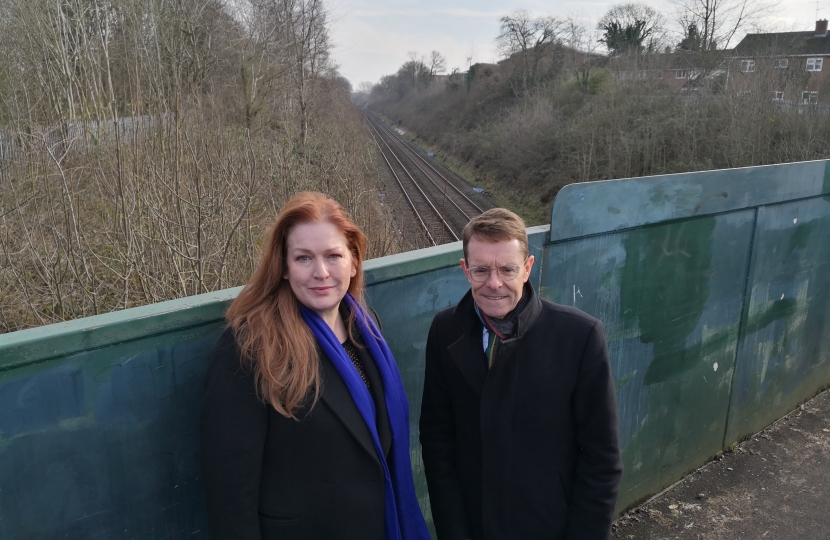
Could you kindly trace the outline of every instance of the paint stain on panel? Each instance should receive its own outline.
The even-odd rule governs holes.
[[[691,369],[700,360],[703,343],[687,346],[687,337],[697,326],[708,297],[711,261],[711,245],[715,222],[714,217],[701,219],[645,229],[631,233],[625,241],[626,261],[622,271],[620,304],[629,308],[620,314],[626,328],[639,327],[641,343],[654,343],[654,358],[646,374],[646,384],[654,384]]]

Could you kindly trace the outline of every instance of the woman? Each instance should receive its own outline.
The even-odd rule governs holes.
[[[363,304],[362,262],[366,249],[366,237],[335,201],[317,193],[300,193],[289,200],[273,225],[264,247],[260,265],[226,314],[229,326],[216,343],[208,371],[201,420],[201,450],[210,538],[215,539],[295,539],[426,540],[430,539],[415,495],[409,455],[408,407],[400,376],[391,353]]]

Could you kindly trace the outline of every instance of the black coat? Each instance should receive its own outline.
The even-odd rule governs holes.
[[[286,418],[257,398],[253,374],[240,363],[240,353],[232,332],[229,328],[220,337],[214,348],[207,376],[201,419],[201,459],[206,494],[209,535],[212,540],[230,539],[239,540],[330,539],[384,540],[384,474],[369,432],[345,384],[328,358],[320,352],[323,381],[322,397],[312,410],[301,411],[296,420]],[[362,348],[359,352],[376,405],[381,445],[387,457],[391,444],[391,436],[380,375],[368,351]]]
[[[518,320],[517,337],[505,341],[496,351],[493,367],[488,371],[482,343],[482,326],[469,291],[458,305],[436,314],[427,341],[425,382],[420,423],[420,437],[433,517],[439,540],[500,540],[535,539],[603,540],[609,537],[621,471],[617,407],[603,324],[579,310],[539,299],[528,284],[524,291],[532,297]]]

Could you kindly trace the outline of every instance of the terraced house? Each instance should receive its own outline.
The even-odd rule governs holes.
[[[830,66],[830,36],[828,32],[828,20],[817,20],[814,31],[748,34],[735,48],[729,58],[729,86],[739,94],[768,92],[771,99],[780,103],[804,105],[830,103],[830,86],[825,84]]]

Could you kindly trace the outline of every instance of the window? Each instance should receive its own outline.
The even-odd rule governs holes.
[[[688,78],[688,72],[685,70],[676,70],[675,73],[675,78],[678,79],[684,79]]]
[[[802,91],[802,103],[807,104],[814,104],[818,103],[818,91]]]
[[[784,97],[784,95],[783,91],[774,91],[772,92],[773,96],[772,100],[778,102],[783,101]]]
[[[753,60],[742,60],[741,63],[741,71],[745,73],[750,72],[754,72],[755,70],[755,61]]]
[[[807,58],[806,70],[809,72],[813,71],[818,72],[822,71],[823,62],[823,58]]]
[[[788,68],[788,58],[780,58],[775,61],[774,67],[777,68],[781,69]]]
[[[624,71],[619,73],[619,78],[622,80],[633,80],[631,79],[641,80],[646,79],[648,74],[645,70],[639,70],[637,71]]]

